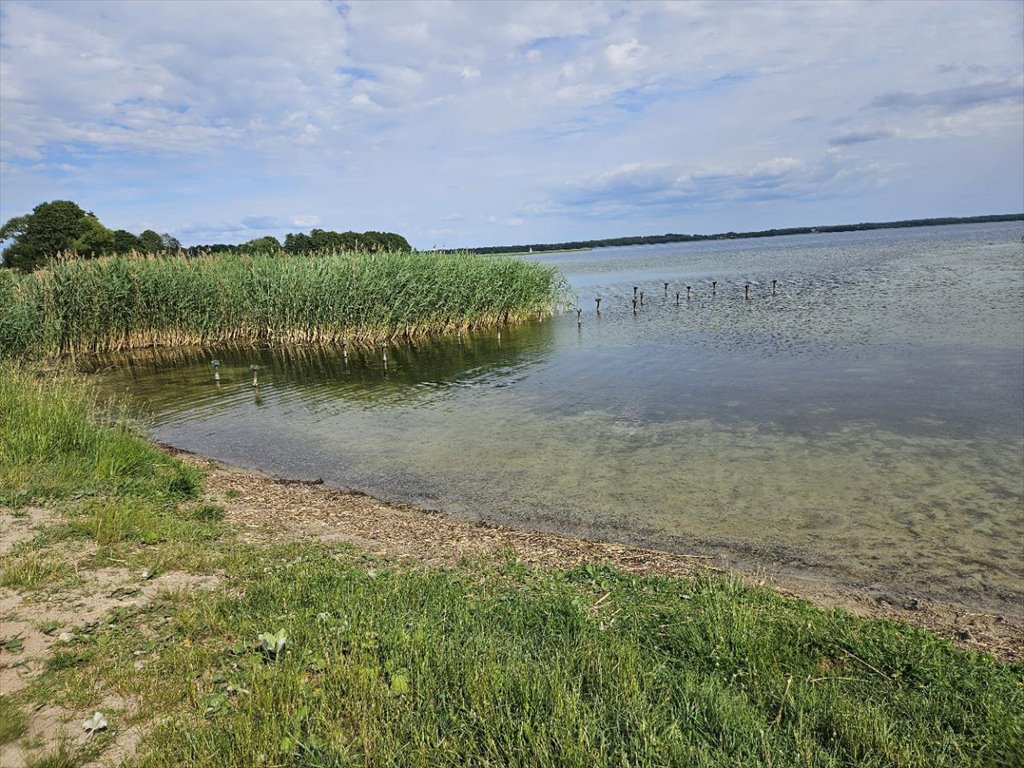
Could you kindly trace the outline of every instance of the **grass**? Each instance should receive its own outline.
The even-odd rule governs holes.
[[[65,563],[42,556],[36,552],[28,551],[23,554],[13,553],[0,560],[0,587],[23,590],[34,590],[52,584],[68,575],[68,570]]]
[[[74,496],[79,499],[109,497],[125,505],[133,502],[165,504],[197,495],[202,480],[198,472],[162,454],[120,422],[112,428],[98,428],[97,420],[110,421],[109,409],[102,406],[91,389],[70,376],[24,368],[12,362],[0,361],[0,504],[16,507],[33,500],[38,502]],[[104,515],[114,514],[96,511],[98,525]]]
[[[82,760],[74,754],[74,751],[66,743],[60,745],[56,750],[45,755],[31,760],[26,764],[25,768],[79,768],[82,764]]]
[[[509,564],[488,568],[475,563],[454,572],[424,572],[385,565],[369,574],[365,564],[313,546],[244,556],[232,576],[241,598],[212,592],[174,610],[174,624],[158,624],[157,610],[141,622],[151,633],[163,628],[166,652],[155,654],[140,683],[159,701],[172,702],[198,673],[185,713],[155,731],[142,765],[245,766],[262,754],[274,765],[620,765],[1009,765],[1022,748],[1014,707],[1021,697],[1009,669],[975,654],[964,654],[926,633],[880,622],[865,622],[719,579],[700,582],[627,576],[591,567],[559,574]],[[258,652],[256,635],[284,628],[288,644],[275,660]],[[115,656],[129,658],[147,632],[122,632],[105,647]],[[131,672],[112,664],[86,670],[127,686]]]
[[[403,253],[329,254],[312,256],[222,255],[189,259],[182,257],[116,257],[86,260],[66,259],[26,276],[0,269],[0,357],[70,355],[147,347],[228,344],[371,344],[390,339],[512,322],[550,313],[561,297],[562,285],[555,269],[513,258],[487,258],[463,254],[434,255]]]
[[[28,723],[27,716],[7,697],[0,694],[0,746],[10,743],[23,735],[28,730]]]
[[[220,522],[221,506],[193,500],[203,479],[122,427],[97,424],[103,412],[81,382],[6,364],[0,368],[0,471],[10,504],[55,503],[67,518],[61,534],[41,534],[38,558],[55,558],[69,537],[89,538],[101,548],[80,570],[109,560],[152,572],[184,567],[222,575],[213,589],[168,591],[146,606],[121,608],[91,626],[74,628],[31,688],[14,700],[0,699],[15,738],[24,730],[25,709],[42,701],[88,710],[109,694],[137,700],[136,715],[111,718],[111,741],[119,728],[141,722],[150,725],[132,764],[140,766],[1009,766],[1024,761],[1024,665],[1005,664],[907,625],[824,610],[729,578],[634,577],[594,564],[563,571],[526,566],[512,558],[471,562],[450,570],[422,569],[346,548],[311,542],[263,546],[242,543]],[[261,649],[258,636],[283,630],[286,642],[278,654]],[[64,751],[59,765],[80,766],[86,753]]]

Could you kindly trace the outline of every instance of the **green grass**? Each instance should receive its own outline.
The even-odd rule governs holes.
[[[27,707],[43,701],[86,711],[113,693],[138,701],[138,714],[111,713],[111,741],[120,727],[148,723],[135,766],[1010,766],[1024,760],[1024,665],[1005,664],[907,625],[829,611],[727,578],[634,577],[594,564],[566,571],[528,567],[511,558],[466,563],[450,570],[423,569],[323,543],[253,546],[236,541],[219,521],[220,506],[190,501],[202,479],[122,428],[95,425],[95,402],[79,382],[6,365],[0,373],[0,477],[22,479],[11,495],[27,503],[43,492],[67,517],[63,535],[40,535],[47,558],[57,555],[69,536],[89,537],[102,546],[95,563],[111,558],[134,571],[160,572],[185,567],[219,573],[224,580],[214,589],[169,591],[143,607],[124,606],[93,625],[78,627],[51,657],[42,676],[18,698]],[[279,654],[261,651],[258,635],[282,630],[287,639]],[[117,478],[105,471],[111,456],[120,457]],[[48,402],[59,420],[34,403]],[[81,755],[60,756],[73,766]]]
[[[90,387],[72,377],[25,368],[9,361],[0,361],[0,504],[16,507],[34,501],[72,497],[88,499],[111,495],[124,505],[137,498],[164,505],[196,496],[202,479],[198,472],[162,454],[144,439],[130,431],[123,422],[112,428],[98,428],[97,420],[110,417]]]
[[[28,723],[27,717],[21,709],[14,704],[12,700],[0,694],[0,746],[10,743],[23,735],[27,730]]]
[[[54,584],[68,575],[67,564],[31,551],[18,551],[0,558],[0,587],[23,590],[33,590]]]
[[[41,756],[30,759],[24,768],[80,768],[83,762],[66,743],[62,743],[56,750]]]
[[[308,545],[272,548],[237,547],[224,588],[172,598],[110,623],[62,652],[50,675],[68,675],[68,690],[100,680],[115,691],[141,694],[149,711],[173,715],[151,733],[138,762],[144,766],[248,766],[264,755],[270,765],[565,766],[621,765],[1010,766],[1023,755],[1021,671],[955,647],[923,630],[831,612],[725,579],[635,578],[593,565],[562,573],[503,563],[471,563],[451,571],[423,571],[384,562],[369,563],[355,552]],[[283,629],[288,640],[277,657],[260,652],[257,637]]]
[[[118,257],[90,260],[64,260],[26,276],[0,269],[0,356],[46,356],[112,351],[142,347],[255,343],[337,343],[370,344],[393,338],[485,326],[549,314],[562,295],[562,283],[555,269],[513,258],[487,258],[464,254],[434,255],[401,252],[284,257],[272,255],[144,258]]]

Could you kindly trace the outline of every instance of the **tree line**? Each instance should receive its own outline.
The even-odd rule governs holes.
[[[190,255],[228,253],[245,253],[282,252],[294,255],[322,252],[354,251],[359,252],[392,251],[410,252],[412,248],[405,237],[394,233],[374,231],[358,232],[351,231],[339,232],[313,228],[309,234],[301,233],[290,233],[285,236],[283,243],[274,236],[264,236],[239,244],[228,244],[218,243],[191,247],[184,250]]]
[[[403,236],[386,232],[337,232],[315,228],[309,233],[288,233],[283,242],[272,236],[264,236],[239,244],[213,244],[185,247],[173,236],[148,229],[137,235],[122,229],[112,230],[104,226],[93,212],[86,211],[70,200],[55,200],[37,205],[31,213],[8,220],[0,229],[0,242],[12,241],[2,252],[3,266],[24,271],[31,271],[44,265],[60,253],[72,253],[86,257],[136,253],[156,254],[165,253],[180,253],[187,256],[224,253],[263,253],[302,254],[317,252],[360,251],[412,251],[411,246]]]
[[[713,234],[678,234],[670,233],[662,235],[636,236],[591,240],[468,248],[459,250],[480,254],[507,253],[525,253],[535,251],[579,250],[604,247],[657,244],[712,240],[756,238],[818,233],[831,233],[894,228],[933,226],[956,224],[1000,222],[1024,220],[1024,214],[1001,214],[970,217],[956,217],[916,219],[887,222],[867,222],[852,224],[809,227],[780,228],[746,232],[729,232]]]

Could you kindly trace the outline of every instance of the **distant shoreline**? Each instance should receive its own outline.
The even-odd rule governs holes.
[[[955,217],[916,219],[887,222],[866,222],[855,224],[827,225],[807,227],[780,228],[746,232],[730,232],[711,234],[678,234],[670,233],[662,235],[635,236],[594,240],[477,247],[451,250],[487,255],[589,250],[604,247],[694,242],[698,241],[744,239],[806,234],[877,230],[882,229],[941,226],[963,224],[1024,221],[1024,213],[966,217]]]

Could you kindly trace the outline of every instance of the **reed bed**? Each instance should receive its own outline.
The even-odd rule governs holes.
[[[550,314],[564,295],[563,283],[555,269],[513,258],[488,258],[464,254],[433,255],[395,252],[367,254],[339,253],[313,256],[223,255],[194,258],[121,256],[95,260],[66,258],[28,276],[0,269],[0,355],[73,355],[144,348],[229,344],[372,344],[401,337],[412,337],[512,323]]]

